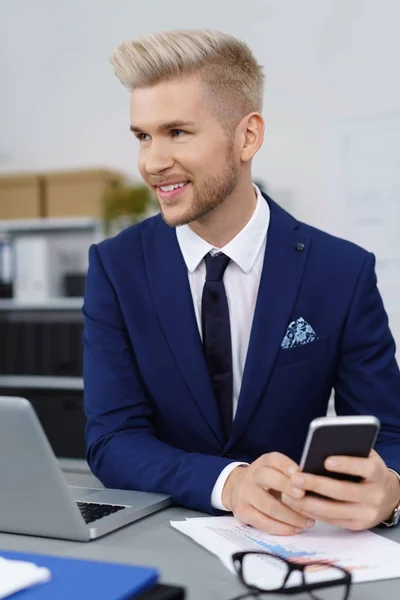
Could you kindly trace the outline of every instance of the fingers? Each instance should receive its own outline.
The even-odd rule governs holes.
[[[269,533],[279,535],[292,535],[315,525],[315,521],[283,504],[280,500],[282,492],[288,492],[291,488],[291,479],[289,474],[298,471],[298,465],[287,457],[279,453],[273,453],[262,456],[243,471],[237,481],[232,494],[233,499],[232,503],[234,516],[241,522],[251,525]]]
[[[284,492],[289,493],[292,488],[292,481],[290,477],[275,468],[268,466],[263,466],[254,471],[254,481],[258,486],[266,491],[274,490],[278,492]]]
[[[384,462],[374,451],[368,458],[363,458],[340,456],[330,457],[325,463],[332,471],[362,477],[364,481],[357,483],[303,473],[296,473],[291,478],[292,488],[289,492],[282,495],[282,502],[300,514],[337,526],[357,531],[371,528],[384,520],[398,500],[399,494],[399,484],[396,476],[392,477]],[[306,494],[306,490],[327,497],[321,498]]]
[[[244,524],[252,526],[265,532],[270,534],[288,536],[297,534],[301,532],[302,528],[295,527],[286,523],[280,522],[258,510],[252,506],[248,510],[244,518],[239,516],[238,520]]]
[[[325,522],[342,528],[347,529],[354,531],[362,531],[370,527],[366,527],[365,523],[363,519],[345,519],[347,520],[342,520],[330,521],[326,520]]]
[[[296,512],[275,498],[270,494],[264,492],[264,491],[260,489],[252,496],[251,506],[261,513],[268,516],[274,520],[301,529],[311,528],[315,525],[315,521],[303,515]]]
[[[379,470],[381,463],[383,463],[382,459],[375,453],[370,455],[368,458],[363,458],[344,456],[333,456],[326,459],[325,464],[325,468],[330,471],[347,474],[359,476],[366,480],[374,479]]]
[[[262,456],[255,462],[262,466],[271,467],[280,471],[290,476],[299,471],[299,466],[291,459],[283,454],[276,452],[272,452]]]
[[[292,486],[288,493],[292,497],[303,497],[305,490],[314,492],[332,499],[350,502],[361,502],[369,492],[369,483],[355,483],[347,481],[342,481],[327,477],[317,476],[304,473],[298,473],[292,477],[291,482]]]
[[[287,496],[283,496],[282,500],[297,511],[307,516],[335,526],[357,531],[368,529],[383,520],[378,515],[378,510],[371,506],[360,503],[351,503],[337,502],[308,497],[300,501],[295,500]]]
[[[338,502],[323,499],[310,496],[306,496],[299,500],[284,494],[281,501],[297,512],[325,522],[331,522],[342,520],[356,520],[362,506],[360,503]]]

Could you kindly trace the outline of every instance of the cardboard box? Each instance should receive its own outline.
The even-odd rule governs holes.
[[[46,173],[43,175],[44,179],[46,199],[46,216],[51,217],[70,217],[89,216],[99,218],[103,217],[103,195],[106,190],[117,182],[123,180],[123,176],[121,173],[108,170],[77,170],[75,171],[69,171]]]
[[[42,195],[42,190],[40,176],[33,174],[10,174],[10,175],[0,175],[0,219],[20,219],[37,218],[43,216],[44,209]]]

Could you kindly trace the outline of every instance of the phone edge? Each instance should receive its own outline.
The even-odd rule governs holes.
[[[375,436],[372,445],[373,448],[380,430],[380,420],[373,415],[350,415],[348,416],[318,417],[314,419],[310,422],[308,431],[299,466],[300,470],[303,471],[311,442],[315,431],[326,426],[337,425],[353,425],[358,423],[375,425],[376,429]]]

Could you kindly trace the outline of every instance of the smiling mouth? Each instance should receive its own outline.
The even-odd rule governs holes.
[[[161,191],[166,192],[170,192],[174,190],[175,189],[181,188],[187,185],[188,181],[178,183],[165,185],[155,186],[161,189]]]
[[[166,202],[177,199],[185,191],[187,187],[190,182],[186,181],[178,184],[174,184],[163,186],[156,186],[157,194],[158,198],[163,202]]]

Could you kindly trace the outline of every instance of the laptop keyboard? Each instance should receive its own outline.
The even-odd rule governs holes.
[[[95,503],[77,502],[77,504],[86,523],[88,524],[117,512],[126,508],[125,506],[117,505]]]

